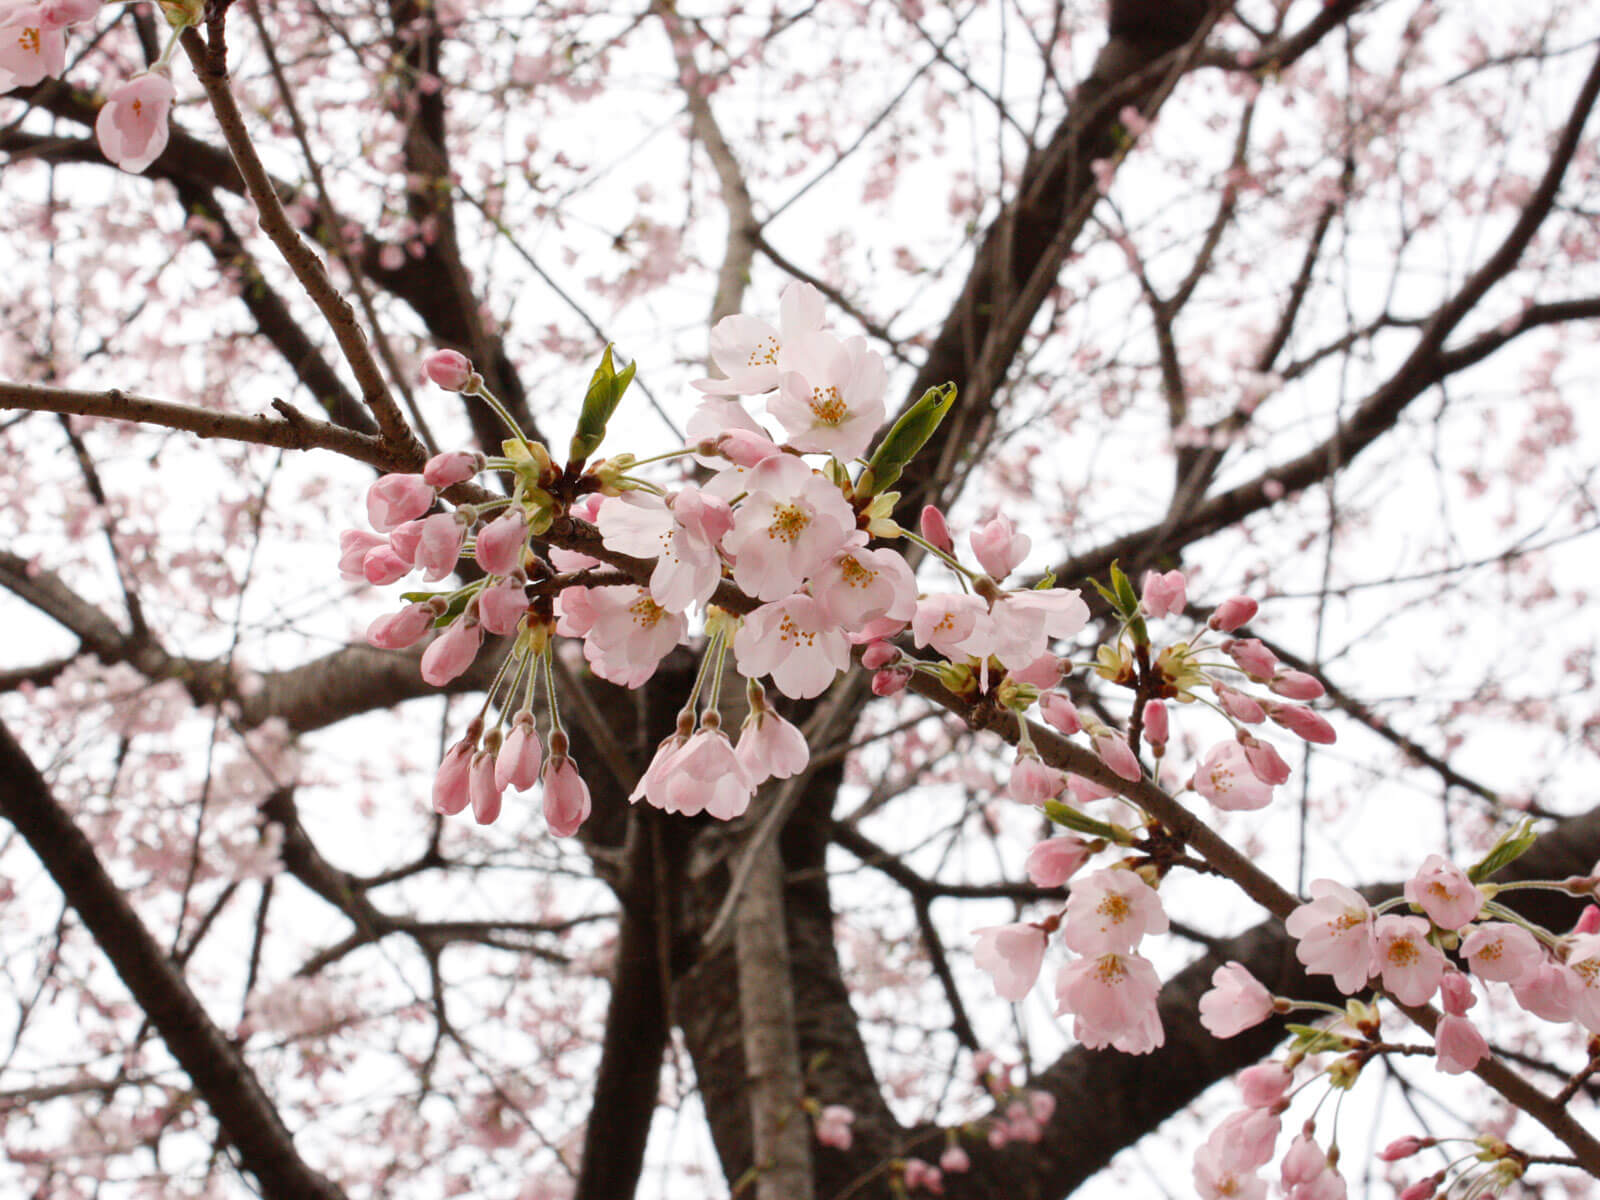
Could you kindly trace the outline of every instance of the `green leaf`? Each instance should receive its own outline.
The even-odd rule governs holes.
[[[1475,884],[1483,881],[1524,854],[1534,843],[1536,839],[1531,818],[1523,818],[1518,825],[1501,836],[1481,860],[1467,871],[1468,878]]]
[[[874,495],[892,486],[898,479],[904,468],[927,443],[955,402],[957,391],[955,383],[945,383],[928,389],[896,422],[880,442],[871,459],[864,477],[868,494]],[[858,495],[863,491],[858,485]]]
[[[590,382],[570,448],[569,463],[582,463],[597,450],[605,436],[608,424],[636,371],[636,363],[630,363],[619,372],[614,365],[612,346],[608,344]]]
[[[1044,802],[1045,815],[1053,823],[1070,829],[1114,842],[1118,841],[1117,830],[1109,824],[1099,821],[1060,801],[1052,800]]]

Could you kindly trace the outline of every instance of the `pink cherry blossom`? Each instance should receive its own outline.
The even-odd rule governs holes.
[[[734,579],[746,593],[766,602],[789,595],[843,545],[856,528],[855,514],[837,487],[812,471],[803,461],[787,454],[767,459],[749,471],[744,481],[748,494],[736,514],[733,529],[723,538],[723,548],[735,558]]]
[[[1263,985],[1239,962],[1230,962],[1215,969],[1211,979],[1212,987],[1199,1000],[1200,1023],[1216,1038],[1230,1038],[1261,1023],[1273,1013],[1273,998]]]
[[[1210,628],[1218,632],[1230,633],[1254,618],[1258,610],[1257,602],[1247,596],[1235,596],[1226,600],[1216,608],[1207,623]]]
[[[1311,901],[1296,908],[1284,922],[1288,933],[1297,940],[1296,956],[1310,974],[1331,975],[1340,991],[1350,995],[1364,987],[1375,966],[1375,943],[1372,913],[1364,898],[1344,885],[1328,879],[1316,879],[1310,885]]]
[[[1430,999],[1439,985],[1445,965],[1443,953],[1427,940],[1431,925],[1421,918],[1387,915],[1377,919],[1375,930],[1376,945],[1375,960],[1381,974],[1383,986],[1403,1004],[1420,1005]]]
[[[43,18],[47,27],[61,28],[94,19],[101,7],[101,0],[46,0],[41,6],[43,13]]]
[[[1600,934],[1581,934],[1569,938],[1566,965],[1575,980],[1574,1005],[1574,1018],[1592,1033],[1600,1034]]]
[[[1045,721],[1064,735],[1070,736],[1082,730],[1081,721],[1073,703],[1064,693],[1051,691],[1041,694],[1039,701],[1040,711]]]
[[[948,554],[953,554],[954,546],[944,514],[935,506],[931,504],[924,506],[919,517],[919,526],[922,537],[936,548]]]
[[[165,149],[169,139],[169,113],[176,92],[171,82],[163,73],[145,73],[115,87],[99,111],[95,126],[97,141],[105,156],[124,170],[133,173],[143,172]]]
[[[1064,944],[1078,953],[1090,956],[1133,950],[1146,934],[1166,932],[1169,923],[1158,893],[1132,870],[1102,869],[1075,883],[1068,900],[1062,932]]]
[[[589,790],[573,762],[565,753],[553,753],[544,764],[543,777],[544,795],[543,810],[548,828],[554,836],[565,837],[575,834],[591,812],[591,800]]]
[[[1342,1179],[1332,1167],[1325,1152],[1313,1140],[1309,1131],[1304,1131],[1295,1139],[1283,1160],[1280,1182],[1289,1200],[1336,1200],[1345,1195],[1346,1189]]]
[[[1254,1107],[1235,1111],[1222,1121],[1207,1139],[1208,1143],[1215,1145],[1222,1151],[1226,1159],[1243,1168],[1252,1169],[1262,1167],[1272,1160],[1278,1135],[1281,1131],[1281,1117],[1267,1109]]]
[[[65,66],[65,38],[60,26],[54,24],[43,5],[22,4],[0,9],[0,94],[19,88],[32,86],[47,77],[60,75]]]
[[[485,459],[481,453],[461,450],[441,453],[430,458],[425,465],[422,474],[424,481],[436,489],[446,488],[470,479],[485,467]]]
[[[1381,1161],[1390,1162],[1403,1160],[1434,1144],[1434,1140],[1421,1138],[1413,1135],[1409,1135],[1395,1140],[1388,1144],[1378,1156]]]
[[[458,351],[450,349],[437,349],[424,356],[420,370],[424,377],[446,391],[460,392],[467,387],[474,371],[471,361]],[[449,486],[444,483],[435,483],[434,486]],[[427,465],[432,467],[438,456]],[[450,482],[460,482],[459,478]]]
[[[1025,859],[1025,869],[1034,886],[1045,888],[1060,887],[1076,874],[1090,856],[1090,845],[1077,837],[1060,836],[1044,840],[1034,845]]]
[[[1065,786],[1066,780],[1065,773],[1043,763],[1036,753],[1019,752],[1013,766],[1008,783],[1008,794],[1014,799],[1024,804],[1041,805],[1058,796]]]
[[[1159,700],[1151,700],[1146,702],[1143,712],[1144,732],[1146,739],[1153,748],[1166,746],[1169,736],[1169,713],[1165,704]]]
[[[651,806],[667,811],[675,811],[668,806],[672,801],[668,791],[672,761],[691,736],[692,717],[681,719],[680,728],[659,743],[650,763],[629,797],[630,804],[636,804],[642,799]]]
[[[416,565],[423,568],[427,582],[436,582],[452,574],[456,569],[466,535],[466,527],[457,513],[435,513],[416,523],[418,535],[414,553]]]
[[[528,604],[523,585],[518,579],[507,579],[479,593],[476,602],[476,609],[480,622],[488,633],[504,636],[514,634],[528,610]]]
[[[1266,715],[1259,703],[1246,694],[1217,681],[1212,681],[1212,688],[1218,703],[1228,715],[1241,722],[1248,724],[1257,724],[1265,721]]]
[[[862,666],[869,670],[877,670],[898,662],[901,657],[901,651],[889,642],[881,640],[874,640],[864,646],[860,659]]]
[[[916,1158],[908,1158],[905,1164],[903,1179],[907,1191],[923,1190],[933,1195],[943,1195],[942,1176],[940,1169]]]
[[[1487,1041],[1467,1017],[1459,1015],[1447,1014],[1441,1017],[1435,1030],[1436,1069],[1445,1074],[1459,1074],[1472,1070],[1489,1052]]]
[[[869,348],[864,337],[852,337],[842,342],[826,333],[813,332],[785,341],[779,391],[767,401],[767,411],[784,426],[790,445],[803,452],[827,453],[846,461],[863,455],[886,415],[884,399],[887,376],[881,355]]]
[[[1017,1003],[1027,996],[1039,974],[1046,945],[1046,934],[1040,927],[1030,924],[1011,924],[975,930],[974,960],[979,967],[990,973],[994,980],[996,991],[1002,998]]]
[[[756,784],[743,765],[726,735],[718,728],[703,728],[693,734],[664,767],[665,809],[691,816],[703,811],[718,819],[731,820],[742,815],[747,809]]]
[[[1462,941],[1461,953],[1467,960],[1474,975],[1482,979],[1515,984],[1537,970],[1544,960],[1544,952],[1532,934],[1518,926],[1505,922],[1486,922],[1475,926]]]
[[[1578,995],[1581,985],[1577,977],[1565,964],[1547,960],[1511,983],[1515,998],[1523,1009],[1544,1020],[1556,1023],[1564,1023],[1572,1020],[1576,1011]]]
[[[1267,1200],[1267,1183],[1251,1168],[1244,1167],[1231,1161],[1225,1149],[1208,1141],[1196,1151],[1193,1168],[1193,1178],[1197,1194],[1204,1200]]]
[[[1252,769],[1245,748],[1235,741],[1229,740],[1217,744],[1210,749],[1196,768],[1193,787],[1217,808],[1228,811],[1253,811],[1266,807],[1272,801],[1272,786],[1261,781]]]
[[[1405,884],[1404,893],[1407,901],[1423,910],[1436,926],[1455,932],[1475,919],[1483,903],[1482,895],[1463,870],[1440,855],[1431,853],[1424,860],[1420,868]]]
[[[342,579],[348,582],[365,582],[363,566],[366,555],[376,547],[388,544],[388,539],[379,534],[358,530],[345,530],[340,533],[340,556],[338,565]]]
[[[443,815],[454,815],[466,807],[470,798],[469,774],[477,740],[464,738],[450,747],[437,769],[432,791],[432,806],[434,811]]]
[[[969,538],[973,551],[984,571],[994,580],[1001,581],[1021,564],[1031,548],[1031,538],[1016,531],[1010,519],[1001,514],[980,526],[971,533]]]
[[[627,688],[637,688],[653,675],[662,658],[687,636],[688,624],[684,615],[670,613],[636,585],[598,588],[567,587],[561,594],[564,616],[570,607],[585,607],[584,656],[597,675]],[[569,632],[558,625],[558,632]]]
[[[1079,958],[1061,968],[1056,981],[1059,1014],[1070,1012],[1075,1015],[1074,1035],[1088,1049],[1110,1046],[1129,1054],[1147,1054],[1165,1043],[1157,1005],[1160,983],[1153,964],[1138,954],[1109,953],[1095,957]]]
[[[1277,786],[1287,781],[1291,773],[1290,767],[1272,744],[1261,740],[1240,730],[1236,736],[1237,743],[1243,748],[1246,764],[1258,780],[1270,786]]]
[[[483,632],[480,625],[463,620],[457,620],[447,631],[427,647],[421,659],[421,675],[425,682],[436,687],[443,686],[463,673],[470,667],[481,645]]]
[[[422,517],[433,504],[435,492],[419,475],[405,474],[389,474],[381,477],[370,486],[366,500],[369,522],[375,530],[386,533],[403,523]]]
[[[739,672],[749,678],[770,676],[777,689],[794,699],[807,699],[820,694],[831,685],[838,672],[849,667],[850,647],[844,633],[832,625],[813,598],[798,593],[776,603],[761,606],[745,616],[733,642]]]
[[[1272,721],[1287,729],[1305,741],[1316,744],[1333,744],[1337,738],[1336,732],[1326,719],[1309,708],[1292,704],[1270,704],[1262,705]]]
[[[912,668],[904,666],[880,670],[874,673],[870,686],[872,693],[881,698],[897,695],[905,689],[909,683],[913,673]]]
[[[1090,729],[1092,748],[1101,761],[1117,775],[1126,780],[1137,783],[1142,777],[1142,769],[1126,738],[1119,732],[1102,726]]]
[[[1470,980],[1467,976],[1453,967],[1447,966],[1441,979],[1440,986],[1441,1005],[1448,1014],[1459,1016],[1464,1016],[1469,1009],[1476,1005],[1477,997]]]
[[[913,617],[917,601],[916,580],[904,558],[892,549],[869,550],[865,546],[865,534],[858,534],[862,544],[847,544],[823,564],[812,577],[811,592],[832,623],[852,632],[879,618],[909,622]]]
[[[480,825],[492,824],[497,818],[502,808],[503,786],[496,783],[496,758],[485,750],[481,750],[472,757],[469,773],[469,794],[475,819]]]
[[[695,487],[685,487],[669,505],[647,493],[631,492],[602,501],[595,520],[609,549],[657,560],[650,580],[651,597],[670,612],[682,612],[692,605],[704,604],[714,592],[722,576],[722,561],[717,548],[718,541],[732,528],[733,514],[725,500]]]
[[[774,710],[763,706],[752,711],[743,724],[736,750],[737,756],[754,783],[758,785],[770,778],[789,778],[803,770],[809,761],[809,750],[804,736],[800,730]]]
[[[1303,701],[1316,700],[1326,693],[1322,683],[1314,677],[1304,672],[1288,669],[1280,669],[1268,682],[1269,690],[1290,700]]]
[[[734,468],[725,472],[729,477],[725,485],[735,483],[745,470],[780,452],[771,435],[738,401],[709,397],[701,403],[691,415],[686,427],[686,438],[698,448],[694,459],[707,470],[722,471],[731,462]],[[724,493],[725,498],[737,495],[742,488],[735,486]]]
[[[940,1154],[939,1165],[946,1174],[958,1174],[967,1172],[971,1166],[971,1161],[966,1151],[958,1145],[950,1145]]]
[[[965,657],[959,647],[971,636],[979,618],[987,609],[982,597],[968,594],[934,593],[924,597],[917,602],[911,623],[914,643],[919,648],[929,645],[945,657],[955,660]]]
[[[1114,791],[1080,775],[1068,773],[1068,788],[1075,801],[1080,805],[1117,795]]]
[[[1010,670],[1009,675],[1013,681],[1026,684],[1044,690],[1055,687],[1060,681],[1064,673],[1063,660],[1054,654],[1044,653],[1026,666]]]
[[[362,562],[362,572],[367,582],[375,586],[385,586],[401,579],[413,569],[411,563],[397,553],[391,545],[386,542],[368,551]]]
[[[711,357],[728,378],[695,380],[693,385],[703,392],[714,395],[746,395],[770,391],[778,386],[781,370],[789,369],[787,347],[798,338],[821,329],[824,301],[820,292],[808,283],[794,283],[785,289],[780,301],[780,321],[778,329],[758,319],[740,314],[723,318],[714,327],[711,336]]]
[[[500,789],[511,787],[518,791],[528,791],[539,781],[542,763],[542,748],[531,712],[518,712],[510,733],[502,744],[495,761],[495,784]]]
[[[988,609],[987,618],[980,610],[973,632],[958,648],[962,654],[981,659],[992,656],[1008,669],[1024,669],[1046,652],[1050,640],[1072,637],[1082,630],[1088,620],[1089,610],[1076,589],[1054,588],[1002,593]]]
[[[521,567],[527,536],[526,516],[520,508],[514,507],[478,530],[475,541],[474,557],[483,570],[492,575],[506,576]]]
[[[1241,670],[1253,678],[1263,681],[1271,678],[1277,671],[1279,664],[1277,657],[1258,638],[1224,640],[1221,649],[1232,658]]]
[[[1148,570],[1143,577],[1140,607],[1145,614],[1152,618],[1160,618],[1176,614],[1181,614],[1187,602],[1186,580],[1181,570],[1174,570],[1163,573]]]
[[[435,615],[434,611],[428,604],[418,603],[410,605],[396,613],[385,614],[375,619],[368,627],[366,637],[368,644],[377,648],[395,650],[407,648],[421,639],[432,626]]]
[[[827,1105],[817,1116],[815,1122],[815,1134],[819,1143],[842,1151],[850,1150],[852,1143],[852,1133],[851,1128],[854,1118],[854,1112],[845,1105]]]
[[[1293,1073],[1278,1061],[1270,1061],[1247,1068],[1236,1077],[1243,1103],[1250,1108],[1274,1108],[1284,1099],[1293,1080]]]

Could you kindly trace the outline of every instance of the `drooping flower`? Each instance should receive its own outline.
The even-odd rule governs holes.
[[[770,707],[753,707],[743,724],[735,752],[757,786],[770,778],[789,778],[804,769],[809,759],[809,751],[804,734]]]
[[[521,711],[514,720],[511,733],[506,737],[497,755],[495,766],[495,783],[500,788],[512,787],[519,791],[529,790],[539,781],[542,763],[542,748],[531,712]]]
[[[731,820],[746,812],[756,784],[736,754],[726,735],[718,728],[702,728],[691,736],[664,768],[665,809],[691,816],[703,811],[720,820]]]
[[[570,587],[563,590],[557,603],[562,618],[556,630],[563,635],[584,637],[584,656],[597,675],[625,687],[636,688],[652,676],[663,657],[687,635],[687,619],[681,614],[669,613],[636,585],[599,588]]]
[[[554,753],[546,760],[543,772],[544,796],[543,809],[548,827],[554,835],[564,837],[573,835],[587,818],[592,810],[589,790],[572,760],[564,753]],[[551,746],[554,752],[554,737]]]
[[[1046,945],[1046,934],[1040,926],[1029,924],[1011,924],[974,930],[977,939],[973,951],[975,963],[993,976],[997,994],[1008,1001],[1017,1002],[1025,998],[1039,974]]]
[[[1266,1020],[1273,1010],[1273,997],[1242,963],[1231,961],[1216,969],[1212,976],[1212,987],[1199,1000],[1200,1023],[1215,1037],[1227,1039]]]
[[[1087,861],[1092,850],[1087,842],[1073,836],[1057,836],[1037,843],[1030,850],[1025,862],[1025,869],[1031,882],[1037,887],[1046,888],[1063,886]]]
[[[1489,1047],[1481,1032],[1463,1015],[1447,1014],[1440,1018],[1435,1030],[1436,1069],[1445,1074],[1459,1074],[1472,1070],[1489,1052]]]
[[[1061,968],[1056,981],[1059,1014],[1070,1012],[1075,1015],[1074,1035],[1089,1050],[1110,1046],[1129,1054],[1146,1054],[1165,1043],[1157,1005],[1160,983],[1153,964],[1138,954],[1109,953],[1095,957],[1081,957]]]
[[[120,168],[132,173],[141,173],[165,150],[169,139],[169,114],[176,90],[165,74],[147,73],[118,85],[111,93],[99,112],[95,127],[97,140],[103,153]]]
[[[850,648],[845,634],[830,622],[812,597],[795,593],[776,603],[763,605],[745,616],[733,642],[739,672],[749,678],[769,676],[780,691],[794,699],[807,699],[821,694],[831,685],[838,672],[849,667]]]
[[[424,650],[420,666],[421,675],[425,682],[436,687],[443,686],[466,671],[471,664],[481,646],[483,630],[479,624],[465,620],[458,620]]]
[[[375,481],[369,488],[366,499],[369,522],[376,531],[387,533],[403,523],[421,518],[432,505],[435,492],[419,475],[405,474],[387,474]]]

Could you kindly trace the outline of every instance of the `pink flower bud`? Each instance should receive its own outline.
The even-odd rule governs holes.
[[[168,119],[175,92],[173,84],[163,74],[146,73],[115,87],[102,107],[95,123],[96,138],[104,155],[124,170],[134,173],[143,172],[165,149],[169,139]]]
[[[1423,1179],[1409,1185],[1400,1192],[1398,1200],[1431,1200],[1436,1194],[1438,1183],[1442,1181],[1442,1172]]]
[[[1297,705],[1267,705],[1267,712],[1272,721],[1289,730],[1307,742],[1318,744],[1333,744],[1338,736],[1330,723],[1324,718],[1310,709]]]
[[[1079,775],[1068,773],[1068,788],[1074,800],[1080,805],[1115,795],[1114,791]]]
[[[406,522],[422,517],[434,503],[434,492],[419,475],[405,474],[387,474],[375,481],[368,490],[366,501],[369,522],[375,530],[385,533]]]
[[[996,517],[973,531],[969,539],[975,555],[986,573],[996,580],[1002,580],[1022,562],[1031,547],[1031,538],[1016,532],[1010,520],[1003,515]]]
[[[1041,713],[1046,722],[1064,735],[1069,736],[1081,731],[1082,725],[1074,705],[1064,693],[1052,691],[1041,695],[1039,702]]]
[[[1091,734],[1092,748],[1105,765],[1121,778],[1134,782],[1142,779],[1142,770],[1137,759],[1125,738],[1118,732],[1103,728],[1100,732]]]
[[[515,719],[512,730],[501,747],[496,759],[495,781],[498,788],[512,787],[519,791],[528,791],[539,781],[541,770],[542,747],[530,712],[521,712]]]
[[[363,559],[362,566],[363,574],[367,582],[375,586],[385,586],[401,579],[411,571],[411,564],[394,551],[389,544],[385,543],[370,550]]]
[[[423,469],[422,478],[432,487],[442,489],[466,481],[483,469],[485,462],[483,454],[462,450],[437,454],[428,460]]]
[[[851,1126],[854,1119],[854,1112],[845,1105],[829,1105],[824,1107],[815,1119],[815,1134],[819,1143],[842,1151],[850,1149],[852,1144]]]
[[[1574,934],[1591,934],[1600,932],[1600,908],[1592,904],[1585,906],[1570,932]]]
[[[936,506],[929,504],[924,507],[920,515],[919,524],[922,537],[938,549],[948,554],[953,554],[954,547],[944,515]]]
[[[875,673],[871,682],[871,690],[875,696],[884,697],[895,695],[904,690],[912,675],[911,669],[903,667],[881,669]]]
[[[1477,1003],[1477,997],[1467,976],[1453,968],[1447,968],[1441,980],[1440,989],[1442,1006],[1449,1015],[1462,1016]]]
[[[1221,647],[1247,675],[1262,681],[1269,679],[1276,673],[1280,660],[1258,639],[1245,639],[1230,639],[1223,642]]]
[[[493,823],[501,811],[503,789],[496,784],[496,757],[481,749],[472,759],[469,771],[469,794],[475,818],[479,824],[485,825]]]
[[[1061,681],[1063,673],[1060,659],[1055,655],[1046,653],[1020,669],[1010,670],[1009,675],[1013,681],[1030,685],[1043,690],[1052,688]]]
[[[1483,1036],[1466,1016],[1447,1014],[1440,1018],[1435,1030],[1436,1068],[1442,1073],[1461,1074],[1471,1070],[1489,1053],[1489,1047]]]
[[[435,614],[428,604],[419,604],[410,605],[396,613],[385,614],[377,618],[369,625],[366,635],[367,643],[376,648],[392,650],[404,649],[414,644],[424,636],[432,626]]]
[[[1142,582],[1141,608],[1148,617],[1157,618],[1182,613],[1187,601],[1186,592],[1186,580],[1181,570],[1173,570],[1165,573],[1147,571]]]
[[[564,755],[553,755],[546,761],[543,774],[544,790],[544,815],[551,833],[561,837],[572,836],[587,818],[591,810],[590,792],[571,759]]]
[[[363,563],[367,554],[376,547],[387,544],[386,540],[382,535],[358,530],[346,530],[341,533],[339,567],[341,578],[349,582],[365,582]]]
[[[1212,687],[1219,704],[1228,715],[1243,723],[1250,724],[1257,724],[1265,721],[1265,711],[1252,697],[1217,681],[1213,680]]]
[[[1233,631],[1254,618],[1258,611],[1257,601],[1245,596],[1235,596],[1226,600],[1216,608],[1206,624],[1213,630],[1227,633]]]
[[[505,636],[515,633],[520,622],[529,607],[522,585],[514,580],[507,580],[481,592],[478,598],[477,612],[480,622],[489,633]]]
[[[1158,700],[1149,700],[1143,709],[1145,736],[1152,747],[1164,747],[1169,738],[1169,715],[1165,704]]]
[[[1290,669],[1284,669],[1277,672],[1268,683],[1268,687],[1275,693],[1291,700],[1304,701],[1315,700],[1325,694],[1325,689],[1322,683],[1314,677],[1306,673]]]
[[[1090,856],[1089,844],[1075,837],[1061,836],[1041,841],[1031,848],[1025,862],[1025,868],[1032,883],[1039,887],[1061,887],[1085,864]]]
[[[862,665],[867,669],[876,671],[893,663],[900,657],[900,650],[886,641],[878,640],[867,645],[863,651],[861,658]]]
[[[446,577],[455,571],[467,530],[456,513],[437,513],[420,521],[420,535],[415,553],[416,565],[424,569],[426,581],[435,582]]]
[[[424,653],[421,662],[421,677],[432,686],[443,686],[467,670],[481,646],[483,632],[481,626],[458,619],[444,634],[433,642]]]
[[[1008,792],[1012,798],[1026,804],[1041,805],[1057,796],[1065,785],[1065,774],[1045,764],[1034,753],[1018,753],[1008,783]]]
[[[1289,779],[1291,769],[1272,744],[1258,740],[1240,730],[1238,741],[1243,748],[1249,768],[1259,781],[1272,786],[1281,785]]]
[[[1245,1069],[1236,1078],[1245,1107],[1271,1109],[1283,1100],[1293,1079],[1293,1074],[1277,1061],[1270,1061]]]
[[[476,739],[470,740],[464,738],[453,745],[447,752],[436,773],[432,794],[432,804],[434,811],[443,815],[453,815],[464,809],[469,801],[469,775],[472,756],[476,748]]]
[[[40,6],[42,23],[45,28],[61,28],[94,19],[100,8],[100,0],[45,0]]]
[[[389,544],[396,554],[409,564],[415,565],[415,558],[419,548],[425,525],[425,521],[413,520],[397,526],[389,535]]]
[[[780,452],[778,447],[766,437],[753,431],[734,429],[720,435],[714,441],[716,452],[738,466],[749,468]]]
[[[508,575],[521,566],[527,531],[525,516],[520,508],[515,508],[481,528],[477,535],[475,547],[475,559],[485,571],[494,575]]]
[[[459,392],[467,387],[473,373],[473,367],[469,359],[458,351],[447,349],[440,349],[431,352],[423,358],[421,375],[446,391]]]
[[[964,1173],[970,1169],[971,1163],[968,1154],[958,1145],[951,1145],[944,1150],[939,1159],[939,1166],[945,1173],[952,1174]]]
[[[1381,1161],[1390,1162],[1403,1160],[1434,1144],[1433,1139],[1424,1139],[1414,1136],[1406,1136],[1390,1142],[1378,1156]]]

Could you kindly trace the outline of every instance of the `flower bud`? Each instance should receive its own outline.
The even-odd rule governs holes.
[[[1216,608],[1207,623],[1209,628],[1219,632],[1230,633],[1254,618],[1258,611],[1258,606],[1255,600],[1242,595],[1232,597],[1226,600]]]
[[[443,389],[452,392],[461,392],[467,388],[474,372],[470,360],[456,350],[438,349],[425,356],[422,363],[422,376]]]

